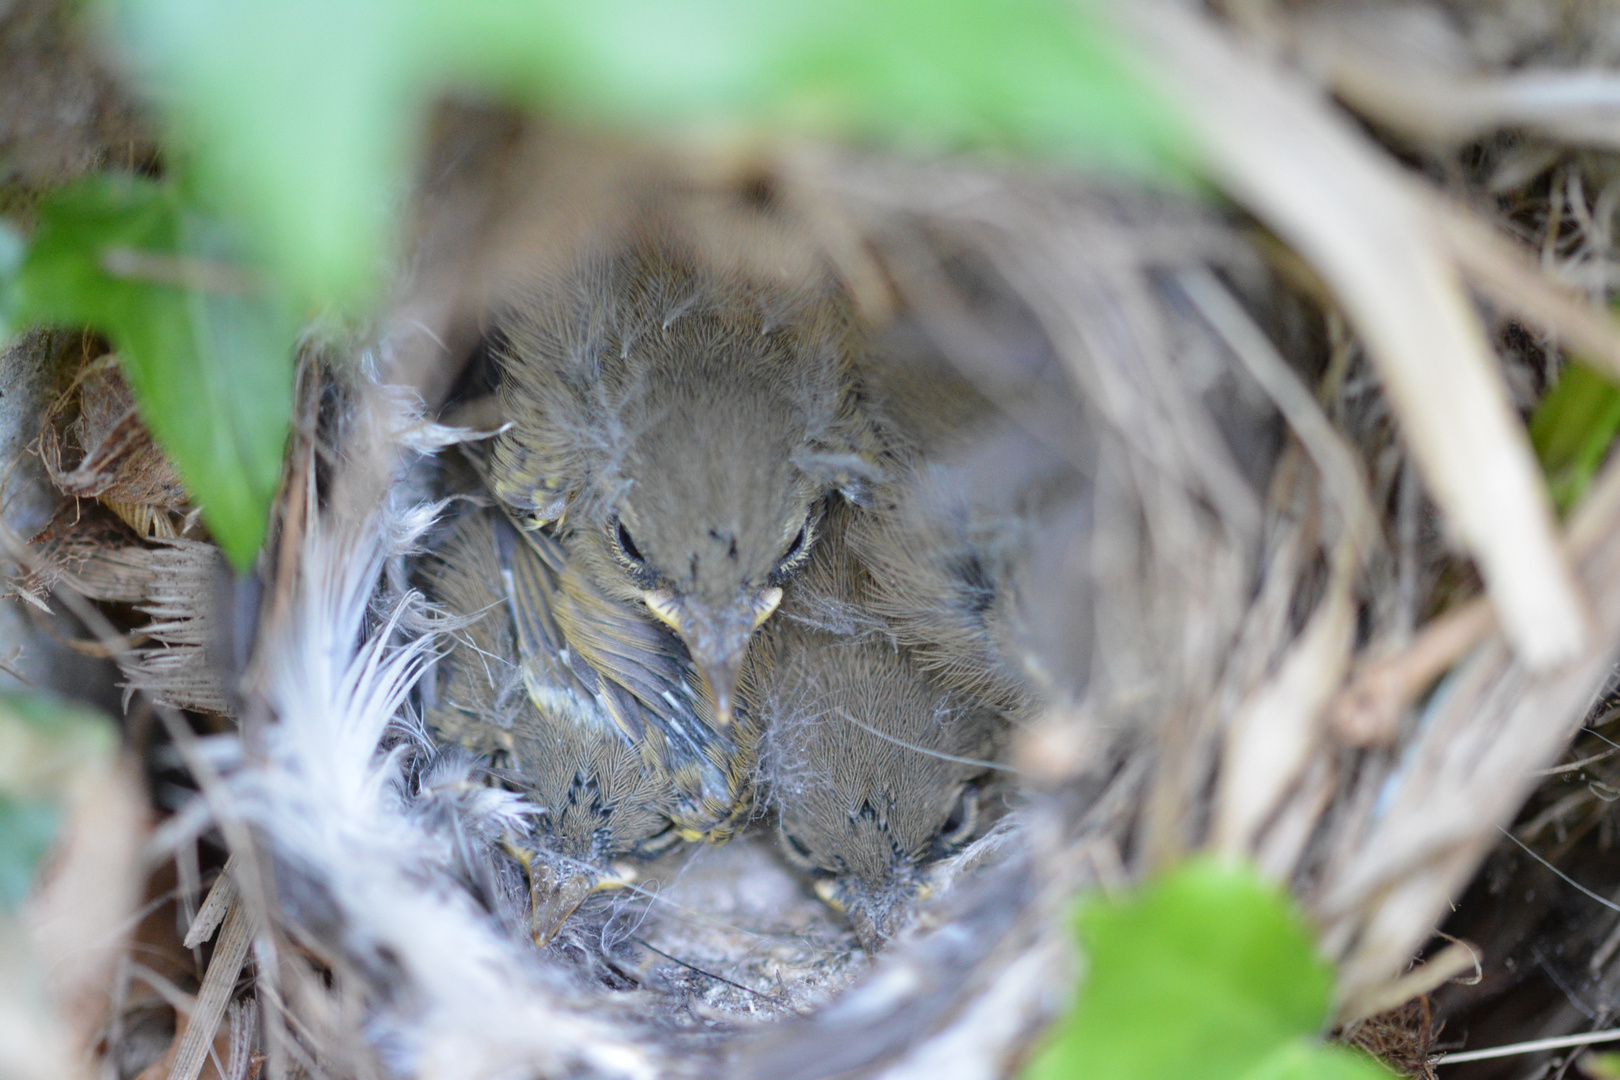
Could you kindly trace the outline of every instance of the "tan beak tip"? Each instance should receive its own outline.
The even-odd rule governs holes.
[[[842,912],[846,909],[840,894],[838,883],[834,878],[818,878],[813,885],[813,890],[820,899],[835,911]]]
[[[773,586],[762,591],[755,604],[753,626],[755,630],[768,619],[776,610],[780,604],[783,597],[783,589]]]
[[[678,634],[682,632],[681,608],[677,603],[674,594],[666,590],[648,590],[643,595],[643,599],[650,612],[663,624]]]

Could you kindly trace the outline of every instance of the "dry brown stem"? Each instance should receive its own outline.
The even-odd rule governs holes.
[[[1333,290],[1364,338],[1434,497],[1479,565],[1515,647],[1537,671],[1553,668],[1575,656],[1583,646],[1586,615],[1555,534],[1551,508],[1524,433],[1447,251],[1438,242],[1432,216],[1387,155],[1328,109],[1309,86],[1241,50],[1214,25],[1172,4],[1136,5],[1130,22],[1157,61],[1157,72],[1191,118],[1201,153],[1233,197],[1245,203],[1309,260]]]
[[[1361,661],[1329,707],[1329,721],[1336,735],[1347,745],[1365,747],[1389,744],[1397,734],[1397,725],[1403,711],[1464,655],[1496,628],[1496,616],[1485,599],[1471,601],[1427,623],[1408,646],[1394,655]]]

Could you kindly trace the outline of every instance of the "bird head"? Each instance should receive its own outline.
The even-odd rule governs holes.
[[[652,858],[680,840],[668,817],[671,802],[666,783],[642,764],[637,754],[617,737],[575,723],[569,718],[531,716],[519,722],[513,756],[518,780],[541,809],[532,837],[537,849],[520,853],[530,880],[534,940],[543,946],[591,895],[628,885],[635,875],[623,858]]]
[[[749,402],[743,393],[711,387],[677,394],[675,405],[644,425],[624,458],[623,472],[634,479],[593,536],[581,539],[599,548],[595,564],[635,590],[635,598],[684,641],[713,698],[718,720],[728,723],[744,658],[753,633],[777,609],[786,584],[804,563],[816,541],[823,483],[795,464],[796,434],[736,406],[759,405],[758,414],[788,414],[785,403]]]
[[[535,945],[544,946],[558,934],[569,919],[591,895],[632,886],[637,876],[634,867],[625,862],[606,867],[588,864],[548,851],[521,853],[530,880],[531,900],[531,929]]]
[[[509,321],[503,362],[502,405],[510,427],[497,438],[491,454],[492,489],[515,513],[551,527],[606,595],[644,608],[681,638],[708,686],[720,725],[729,723],[742,664],[754,630],[769,617],[815,541],[818,509],[834,490],[856,498],[871,478],[874,457],[854,398],[848,311],[830,287],[800,288],[736,279],[707,270],[677,253],[644,245],[582,272],[578,281]]]
[[[876,949],[890,935],[924,887],[929,865],[967,845],[980,829],[980,779],[989,766],[975,759],[991,750],[1000,721],[983,710],[961,707],[929,684],[922,672],[880,635],[849,639],[817,634],[822,646],[794,649],[767,705],[768,765],[778,809],[778,835],[785,857],[814,878],[817,895],[847,916],[867,949]]]
[[[812,815],[784,812],[777,828],[780,844],[789,861],[812,875],[817,896],[848,919],[864,949],[877,953],[903,924],[912,903],[928,896],[926,868],[933,861],[955,852],[972,839],[978,829],[979,793],[977,786],[968,782],[951,792],[951,805],[940,821],[938,812],[897,813],[899,806],[890,806],[887,813],[866,803],[839,822],[812,819]]]

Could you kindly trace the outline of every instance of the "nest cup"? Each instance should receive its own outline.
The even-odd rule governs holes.
[[[215,1019],[231,1076],[256,1059],[274,1075],[939,1076],[1006,1076],[1072,992],[1076,968],[1064,915],[1077,894],[1124,888],[1199,850],[1246,858],[1300,899],[1338,973],[1342,1034],[1423,1075],[1432,1024],[1426,995],[1475,966],[1473,951],[1432,936],[1520,806],[1584,723],[1619,640],[1620,472],[1604,470],[1563,528],[1592,616],[1583,653],[1558,667],[1527,666],[1498,629],[1475,567],[1460,551],[1401,435],[1382,373],[1316,276],[1249,217],[1192,198],[1071,175],[820,151],[742,160],[605,144],[488,110],[455,105],[440,115],[415,205],[411,257],[389,310],[367,334],[309,343],[301,360],[300,413],[260,586],[232,585],[175,500],[111,500],[109,511],[153,541],[135,546],[108,518],[45,535],[29,584],[37,600],[58,587],[134,612],[145,642],[115,658],[167,728],[209,807],[163,835],[179,851],[215,821],[230,864],[189,924],[186,947],[214,940],[191,1023]],[[465,446],[491,430],[489,334],[515,283],[554,278],[591,239],[634,219],[655,185],[706,257],[789,275],[829,266],[859,320],[874,386],[916,370],[950,372],[1009,435],[949,464],[946,480],[978,493],[1027,467],[1018,439],[1041,447],[1085,497],[1041,535],[1016,636],[1038,694],[1015,707],[999,760],[996,819],[969,847],[929,867],[930,892],[884,949],[872,955],[774,851],[768,790],[741,834],[722,846],[688,846],[640,867],[634,887],[589,899],[544,948],[529,940],[525,874],[507,839],[528,830],[532,809],[426,728],[437,656],[466,627],[423,601],[421,577],[469,499]],[[84,485],[118,476],[91,444],[126,416],[117,396],[51,418],[50,476]],[[1542,792],[1521,835],[1552,863],[1558,829],[1595,830],[1602,808]],[[1531,401],[1549,378],[1534,358],[1503,346],[1505,368]],[[1471,937],[1505,936],[1476,889],[1465,912]],[[725,223],[739,212],[773,222],[773,242],[742,239]],[[201,748],[178,709],[220,733],[240,733]],[[1510,140],[1487,148],[1505,171],[1525,168]],[[181,1032],[171,1061],[207,1053]]]
[[[430,1062],[472,1075],[502,1060],[537,1068],[743,1076],[899,1075],[946,1057],[950,1075],[996,1075],[1020,1058],[1073,977],[1061,915],[1077,891],[1133,880],[1180,854],[1217,842],[1255,852],[1269,871],[1308,892],[1331,861],[1331,824],[1356,795],[1321,791],[1323,762],[1302,759],[1260,812],[1233,809],[1221,776],[1231,732],[1282,679],[1279,664],[1335,607],[1360,560],[1353,521],[1278,416],[1273,382],[1305,390],[1328,372],[1330,327],[1270,269],[1244,223],[1183,198],[963,165],[910,166],[873,158],[802,158],[727,166],[605,146],[482,117],[449,124],[443,154],[459,165],[419,201],[418,248],[407,290],[358,365],[338,354],[311,366],[305,383],[314,422],[294,462],[279,529],[280,562],[251,665],[269,709],[255,718],[269,752],[256,780],[261,865],[277,891],[266,895],[264,934],[315,941],[333,989],[282,963],[329,1027],[315,1043],[421,1070]],[[430,631],[407,589],[445,528],[429,524],[458,467],[450,426],[475,427],[490,374],[480,343],[512,283],[552,277],[593,234],[617,228],[646,196],[649,173],[682,209],[696,246],[742,264],[830,264],[861,317],[875,382],[906,364],[953,372],[1021,437],[1042,440],[1085,489],[1088,512],[1055,532],[1026,633],[1038,636],[1044,692],[1012,725],[1004,816],[966,851],[932,867],[933,893],[888,948],[871,958],[773,853],[766,821],[724,847],[689,848],[642,869],[638,887],[585,904],[542,951],[524,939],[522,874],[498,843],[505,811],[472,770],[404,733],[400,720],[419,714]],[[311,672],[312,609],[363,643],[356,655],[391,673],[375,687],[388,716],[312,718],[333,701],[289,699],[288,679],[308,687],[345,677]],[[739,209],[789,226],[798,246],[752,245],[725,225]],[[309,790],[317,759],[344,758],[356,802]],[[493,988],[452,942],[469,937],[511,984]],[[1021,467],[992,453],[956,463],[965,477]],[[345,998],[374,1032],[342,1034]],[[372,822],[372,837],[324,820],[334,812]],[[416,865],[381,845],[415,835]],[[396,790],[368,802],[368,784]]]
[[[1216,749],[1195,708],[1217,696],[1262,563],[1269,518],[1308,517],[1305,564],[1343,528],[1321,508],[1313,470],[1290,456],[1274,404],[1223,335],[1222,317],[1293,353],[1281,369],[1310,371],[1321,319],[1282,288],[1238,225],[1186,199],[965,166],[907,166],[863,157],[716,165],[519,128],[483,114],[445,125],[456,170],[420,199],[417,252],[405,293],[357,363],[337,352],[309,363],[304,384],[311,424],[295,452],[278,527],[278,557],[249,671],[267,709],[245,713],[244,736],[266,750],[240,774],[265,894],[261,934],[316,946],[317,967],[282,961],[300,1001],[321,1002],[323,1054],[339,1045],[397,1068],[478,1072],[501,1060],[536,1068],[769,1077],[900,1073],[947,1054],[952,1075],[997,1075],[1021,1057],[1072,977],[1061,913],[1077,890],[1126,881],[1209,836],[1211,809],[1166,801],[1196,771],[1210,777]],[[543,949],[527,940],[522,870],[499,840],[521,821],[474,766],[412,725],[431,705],[433,642],[455,633],[410,591],[455,517],[467,467],[455,442],[487,420],[480,401],[492,382],[485,335],[513,287],[554,277],[591,240],[623,227],[656,190],[706,257],[755,267],[830,266],[861,318],[870,394],[914,371],[939,371],[995,411],[1009,438],[951,462],[952,478],[990,490],[1028,464],[1005,444],[1032,439],[1084,494],[1085,508],[1041,538],[1040,587],[1018,632],[1038,639],[1040,699],[1015,710],[995,802],[1001,816],[970,847],[928,868],[931,889],[894,940],[872,957],[775,853],[766,791],[751,827],[723,847],[690,846],[639,869],[636,886],[588,900]],[[318,687],[355,684],[357,665],[375,678],[341,708]],[[341,1034],[345,1014],[368,1017],[369,1035]],[[765,219],[770,228],[738,233],[737,214]]]

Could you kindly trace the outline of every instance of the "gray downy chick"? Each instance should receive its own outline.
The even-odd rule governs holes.
[[[718,727],[730,723],[747,646],[815,545],[814,508],[833,490],[855,495],[874,473],[851,361],[856,347],[847,301],[826,276],[763,275],[716,263],[660,223],[654,209],[651,223],[617,247],[583,258],[568,277],[536,287],[500,321],[500,411],[510,426],[493,443],[490,470],[492,492],[518,519],[545,527],[603,595],[671,628],[683,641],[713,696]]]
[[[654,856],[680,840],[670,815],[676,800],[667,778],[623,732],[599,694],[559,677],[534,694],[535,677],[523,662],[512,587],[514,557],[523,542],[497,509],[466,513],[428,570],[432,598],[448,613],[466,620],[440,664],[437,700],[427,719],[438,735],[496,760],[496,772],[543,808],[535,833],[538,852],[525,852],[533,902],[533,931],[538,943],[549,940],[588,894],[626,881],[619,860]]]
[[[1027,718],[1049,700],[1077,695],[1087,679],[1092,633],[1088,569],[1091,503],[1084,416],[1067,391],[1026,375],[1016,391],[1027,401],[1038,396],[1040,408],[1015,420],[998,405],[933,349],[913,342],[909,348],[891,346],[873,359],[867,385],[891,441],[887,478],[872,491],[870,509],[853,520],[848,541],[871,575],[870,605],[933,678],[1012,717]]]
[[[766,631],[756,666],[767,735],[764,756],[784,856],[815,878],[817,895],[847,916],[866,950],[877,951],[894,932],[924,889],[927,866],[965,846],[982,828],[982,793],[1005,727],[997,712],[935,683],[895,642],[867,605],[870,582],[842,539],[851,508],[834,506],[825,518],[826,537],[786,599],[781,617]]]

